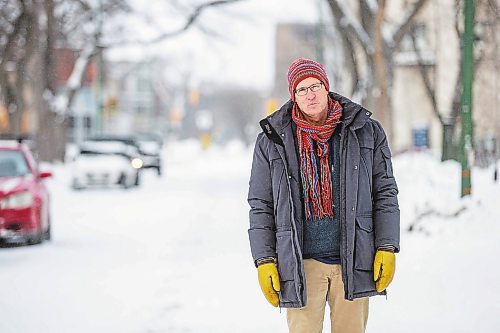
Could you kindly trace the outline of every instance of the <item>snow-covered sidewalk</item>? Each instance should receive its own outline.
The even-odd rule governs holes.
[[[193,332],[214,333],[287,332],[285,313],[268,305],[261,293],[251,259],[247,236],[248,219],[247,191],[252,152],[235,144],[224,148],[215,147],[205,153],[193,142],[169,144],[165,152],[166,171],[162,179],[148,172],[140,189],[120,189],[73,191],[69,189],[69,169],[65,166],[54,167],[55,178],[50,183],[53,201],[53,241],[39,246],[0,249],[0,282],[2,286],[0,301],[0,333],[71,332],[121,333],[132,332]],[[491,182],[492,170],[473,170],[473,197],[459,200],[459,165],[451,162],[442,164],[428,154],[407,154],[395,158],[395,173],[399,184],[402,222],[402,252],[397,255],[396,277],[389,289],[389,298],[371,298],[368,332],[496,332],[500,323],[500,270],[495,263],[500,252],[500,184]],[[415,224],[415,233],[406,230],[421,215],[426,215]],[[329,331],[325,321],[325,332]]]

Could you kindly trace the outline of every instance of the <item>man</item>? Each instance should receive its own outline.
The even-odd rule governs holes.
[[[395,252],[399,252],[399,210],[397,198],[398,189],[392,172],[391,155],[385,134],[380,124],[371,118],[372,113],[361,106],[338,94],[329,91],[329,81],[322,65],[312,60],[301,58],[292,63],[288,71],[289,90],[291,99],[276,112],[260,122],[264,132],[259,134],[255,147],[248,198],[251,209],[249,235],[252,255],[258,270],[259,283],[266,298],[272,305],[287,308],[287,320],[290,333],[322,333],[325,305],[329,303],[332,332],[364,332],[368,316],[368,296],[386,294],[385,290],[392,280],[395,268]]]

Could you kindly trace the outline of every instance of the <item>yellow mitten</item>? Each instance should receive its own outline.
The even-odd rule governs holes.
[[[391,252],[381,250],[376,252],[374,263],[374,280],[376,283],[376,289],[379,293],[384,290],[388,287],[392,280],[395,272],[395,254]]]
[[[277,268],[275,263],[266,263],[258,266],[258,277],[260,286],[263,293],[267,300],[276,308],[279,304],[279,298],[277,292],[281,291],[280,290],[280,282],[278,273]]]

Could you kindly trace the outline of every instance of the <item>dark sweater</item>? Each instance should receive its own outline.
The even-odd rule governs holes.
[[[328,142],[330,148],[329,159],[333,189],[333,210],[334,214],[333,218],[326,218],[318,220],[305,220],[303,223],[303,259],[315,259],[321,262],[329,264],[340,264],[340,220],[339,216],[340,210],[338,204],[340,200],[340,154],[339,150],[340,144],[340,131],[341,125],[339,124]],[[297,149],[297,154],[299,154],[296,136],[297,125],[292,121],[292,126]],[[319,157],[317,161],[319,165]],[[301,196],[304,197],[304,192]],[[318,164],[318,171],[320,169]],[[316,146],[314,151],[316,152]],[[300,155],[298,157],[300,161]]]

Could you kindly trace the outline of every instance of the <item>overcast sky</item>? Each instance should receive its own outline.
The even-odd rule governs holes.
[[[205,29],[216,32],[220,37],[206,36],[198,26],[179,36],[149,47],[131,47],[112,50],[108,52],[109,59],[146,59],[153,55],[167,59],[172,64],[169,70],[172,75],[189,75],[191,84],[195,85],[205,82],[235,84],[266,89],[271,88],[273,78],[275,25],[279,22],[316,22],[320,14],[317,0],[246,0],[241,2],[204,11],[199,20],[200,25]],[[182,25],[185,16],[180,13],[172,13],[172,8],[163,8],[153,0],[148,8],[144,8],[143,1],[138,9],[148,16],[147,22],[135,19],[130,19],[128,35],[134,33],[141,37],[148,36],[154,37],[160,28],[166,31],[173,30]],[[323,11],[326,8],[321,0]],[[171,15],[164,15],[166,10]],[[324,12],[324,18],[329,16]]]

